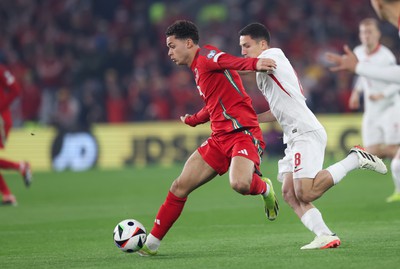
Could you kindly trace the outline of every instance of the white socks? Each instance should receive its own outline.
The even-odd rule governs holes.
[[[400,192],[400,159],[392,159],[391,164],[391,170],[396,192]]]
[[[269,184],[268,186],[267,182],[265,182],[266,186],[266,191],[263,193],[261,194],[265,197],[267,197],[269,195],[270,189]]]
[[[332,235],[333,233],[326,225],[319,210],[316,208],[310,208],[301,218],[302,223],[307,227],[307,228],[318,236],[325,235]]]
[[[145,243],[148,248],[153,251],[156,251],[159,247],[161,242],[162,241],[152,235],[150,232],[148,235]]]
[[[330,166],[326,169],[332,176],[333,181],[335,185],[341,181],[346,175],[349,172],[353,170],[358,168],[359,164],[358,161],[358,157],[356,153],[351,153],[344,159]]]

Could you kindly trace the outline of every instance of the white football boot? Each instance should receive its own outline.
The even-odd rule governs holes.
[[[323,249],[332,248],[338,248],[341,243],[341,242],[338,236],[335,235],[337,234],[334,234],[330,235],[323,235],[315,237],[315,239],[310,243],[302,247],[301,246],[301,250]]]
[[[386,174],[387,172],[387,168],[386,166],[380,158],[365,151],[362,147],[358,146],[354,146],[354,147],[350,149],[349,154],[353,153],[353,152],[357,154],[359,161],[359,168],[362,169],[372,170],[381,174]]]

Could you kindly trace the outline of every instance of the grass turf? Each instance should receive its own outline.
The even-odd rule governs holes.
[[[169,168],[156,167],[138,168],[109,171],[94,170],[80,173],[65,172],[61,173],[36,173],[31,189],[26,190],[18,174],[6,174],[7,181],[18,199],[19,205],[15,207],[0,207],[0,268],[175,268],[378,268],[398,268],[400,244],[400,220],[399,215],[400,203],[387,204],[384,199],[392,192],[393,184],[390,175],[383,176],[369,171],[354,171],[315,203],[322,213],[327,225],[343,239],[340,248],[320,251],[301,251],[299,247],[310,242],[314,236],[301,223],[292,211],[284,202],[279,192],[281,185],[274,178],[273,183],[280,199],[281,210],[278,219],[272,223],[264,216],[262,200],[258,197],[242,196],[230,189],[227,176],[218,177],[191,194],[182,215],[164,239],[157,257],[140,257],[136,254],[123,253],[113,244],[112,233],[115,226],[121,219],[134,218],[142,222],[149,232],[159,207],[164,200],[171,182],[180,172],[182,165]],[[268,160],[263,163],[263,172],[273,178],[276,173],[276,161]]]

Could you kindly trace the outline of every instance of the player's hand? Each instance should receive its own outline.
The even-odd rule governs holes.
[[[260,58],[257,62],[256,67],[257,71],[265,71],[268,73],[272,73],[276,68],[276,63],[273,59],[267,58]]]
[[[185,114],[185,116],[180,116],[181,121],[186,124],[185,121],[187,117],[192,116],[189,114]]]
[[[344,47],[344,54],[342,55],[331,53],[326,53],[326,59],[330,62],[334,64],[335,65],[329,69],[334,72],[346,70],[346,71],[355,72],[356,66],[358,62],[358,60],[356,56],[350,49],[346,44]]]
[[[369,99],[372,101],[377,101],[383,99],[385,97],[384,94],[380,93],[376,93],[378,94],[371,94],[369,95]]]

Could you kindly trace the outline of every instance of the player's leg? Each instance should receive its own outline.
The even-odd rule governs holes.
[[[234,139],[229,140],[233,143],[231,148],[230,152],[232,157],[230,165],[229,178],[231,187],[236,191],[244,195],[262,195],[264,202],[266,215],[269,220],[275,220],[279,212],[279,205],[273,187],[272,182],[267,178],[261,178],[261,175],[259,167],[261,159],[262,149],[257,140],[252,136],[252,133],[245,132],[236,134]]]
[[[258,195],[269,191],[265,183],[261,178],[255,171],[255,165],[253,161],[247,158],[240,156],[234,156],[231,161],[230,169],[229,174],[229,179],[231,187],[237,192],[244,195],[250,194],[251,195]]]
[[[400,146],[400,110],[397,104],[387,111],[383,120],[384,122],[385,143],[386,145],[385,150],[388,154],[391,159],[390,167],[394,184],[394,193],[386,199],[387,202],[391,202],[400,201]]]
[[[327,139],[326,133],[323,129],[300,135],[288,144],[288,153],[290,157],[289,159],[291,163],[294,181],[293,182],[296,196],[299,201],[303,203],[310,203],[320,197],[328,189],[333,186],[333,182],[329,173],[324,170],[321,171],[323,164]]]
[[[314,179],[304,176],[305,170],[301,168],[297,173],[294,169],[294,178],[302,178],[305,180],[295,181],[295,188],[297,197],[304,202],[312,202],[317,199],[330,188],[341,181],[345,177],[347,173],[358,168],[361,169],[367,169],[382,173],[386,173],[387,171],[385,164],[377,157],[367,152],[360,147],[356,146],[351,149],[347,157],[340,161],[317,173]],[[294,159],[300,161],[307,160],[311,165],[319,161],[323,161],[322,157],[320,159],[315,156],[324,156],[315,154],[324,143],[323,133],[319,132],[311,132],[305,136],[308,140],[307,145],[304,149],[304,154],[295,156],[298,153],[294,153]]]
[[[304,246],[300,249],[319,249],[334,248],[340,246],[340,240],[328,227],[323,219],[321,212],[311,203],[304,203],[298,200],[295,193],[292,173],[285,173],[283,177],[283,181],[282,190],[283,197],[286,202],[294,211],[301,221],[305,227],[315,234],[315,239],[311,243]]]
[[[209,181],[217,175],[217,173],[203,158],[196,150],[189,158],[185,164],[180,176],[173,182],[165,201],[161,206],[157,214],[154,225],[148,236],[145,244],[142,250],[138,251],[141,256],[155,255],[162,240],[174,223],[179,217],[183,209],[188,195],[194,190]]]
[[[259,174],[255,170],[255,166],[254,162],[246,158],[240,156],[236,156],[232,158],[230,169],[230,184],[233,189],[239,193],[246,195],[261,195],[264,201],[265,208],[265,214],[270,221],[275,220],[279,213],[279,206],[278,201],[275,194],[272,183],[268,178],[261,178]]]
[[[17,205],[17,202],[15,197],[11,192],[6,183],[6,182],[1,173],[0,174],[0,192],[2,195],[2,205]]]
[[[29,163],[25,161],[17,162],[12,161],[4,159],[0,159],[0,167],[1,169],[12,170],[18,171],[22,176],[24,180],[25,186],[29,187],[32,181],[32,175]]]
[[[388,202],[395,202],[400,201],[400,147],[396,146],[392,147],[392,149],[397,148],[397,151],[391,161],[390,167],[394,184],[395,190],[394,188],[394,193],[385,200]]]
[[[326,225],[319,210],[310,202],[304,200],[308,195],[307,191],[311,191],[311,188],[301,188],[298,186],[304,186],[304,182],[308,183],[312,182],[313,178],[322,169],[326,143],[326,138],[321,131],[320,137],[315,134],[302,135],[289,142],[285,151],[285,157],[278,162],[279,169],[278,176],[278,180],[282,182],[282,194],[285,200],[295,212],[305,226],[316,235],[315,239],[309,244],[301,248],[304,249],[320,249],[339,246],[340,240]],[[294,180],[294,175],[297,177]]]

